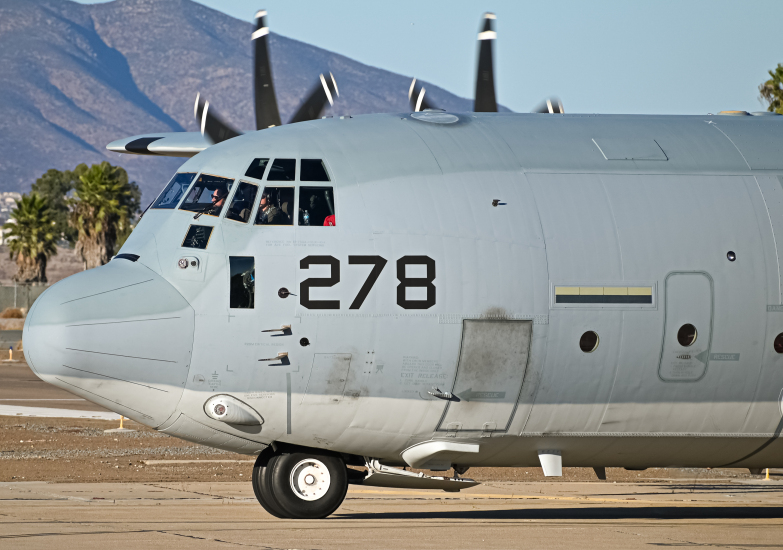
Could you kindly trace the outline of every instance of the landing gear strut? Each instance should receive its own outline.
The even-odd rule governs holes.
[[[347,492],[348,480],[347,468],[341,457],[318,450],[296,449],[295,451],[275,453],[270,447],[258,457],[253,469],[252,482],[256,498],[266,511],[279,518],[302,519],[317,519],[329,516],[341,505]]]

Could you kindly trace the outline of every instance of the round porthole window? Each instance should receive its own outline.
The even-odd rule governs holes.
[[[677,339],[680,345],[684,347],[688,347],[694,344],[697,338],[697,330],[694,325],[690,324],[684,324],[679,330],[677,334]]]
[[[777,353],[782,354],[783,354],[783,333],[779,333],[776,337],[773,344],[774,349]]]
[[[590,353],[594,351],[598,348],[599,342],[599,337],[596,332],[592,331],[586,331],[581,337],[579,342],[579,346],[582,351],[586,353]]]

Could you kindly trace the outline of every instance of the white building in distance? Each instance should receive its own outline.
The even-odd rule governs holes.
[[[2,225],[6,223],[10,218],[12,210],[16,207],[17,201],[21,199],[21,194],[17,192],[0,192],[0,245],[5,244],[5,235],[7,231],[6,229],[2,229]]]

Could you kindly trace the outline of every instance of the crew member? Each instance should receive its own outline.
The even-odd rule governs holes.
[[[194,216],[196,220],[203,214],[215,216],[219,216],[225,203],[225,201],[228,195],[228,190],[224,187],[218,187],[213,192],[211,196],[211,205],[205,208]]]
[[[269,193],[264,192],[261,197],[256,224],[281,225],[287,225],[288,223],[287,217],[285,213],[273,204]]]

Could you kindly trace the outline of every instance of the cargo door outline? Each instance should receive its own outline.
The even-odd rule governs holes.
[[[514,418],[522,391],[530,357],[533,320],[512,320],[464,319],[457,367],[451,391],[454,397],[447,402],[436,430],[442,432],[469,431],[487,433],[498,433],[507,432]],[[482,341],[476,346],[477,336],[484,335],[491,324],[502,325],[513,335],[518,332],[519,339],[514,338],[506,341],[507,346],[493,355],[512,355],[511,359],[506,362],[506,370],[491,372],[489,377],[479,379],[482,373],[480,369],[488,364],[480,364],[475,360],[485,354],[491,358],[493,354],[486,348],[482,351]],[[500,391],[482,387],[483,385],[497,386]],[[515,353],[520,361],[512,360]],[[504,413],[503,404],[508,408]],[[495,398],[492,394],[502,394]],[[473,349],[466,348],[472,344]],[[471,413],[473,418],[466,417]]]
[[[660,358],[658,368],[658,376],[662,382],[697,382],[704,378],[708,370],[713,333],[714,317],[714,282],[711,276],[706,271],[672,271],[665,277],[663,286],[665,294],[663,299],[664,321]],[[669,279],[675,276],[701,276],[709,283],[709,298],[708,331],[705,350],[700,346],[686,354],[694,356],[686,361],[698,361],[704,364],[701,374],[694,378],[677,378],[664,376],[663,369],[673,360],[669,355],[676,352],[671,348],[687,349],[673,343],[677,343],[677,332],[681,324],[686,321],[672,319],[673,312],[670,306],[672,295]],[[699,327],[695,325],[697,330],[697,337],[694,346],[700,343]],[[704,316],[703,312],[695,312],[692,317]]]

